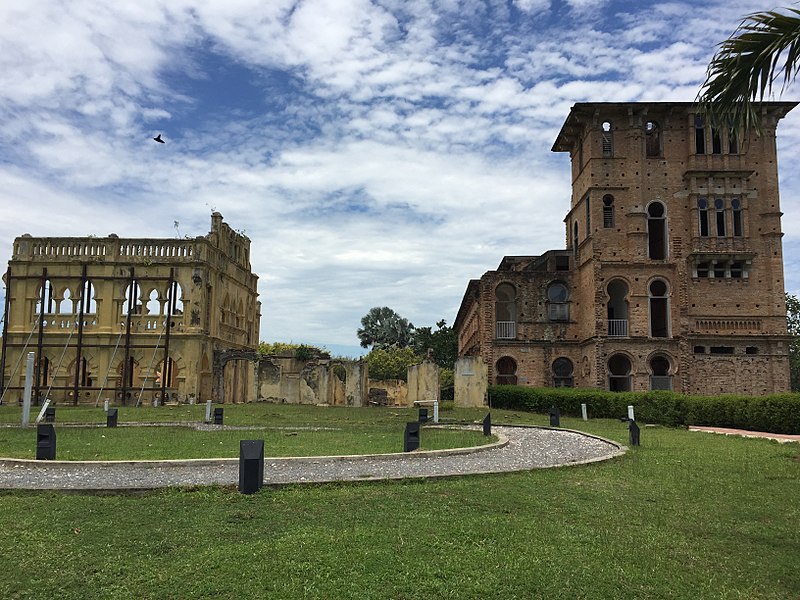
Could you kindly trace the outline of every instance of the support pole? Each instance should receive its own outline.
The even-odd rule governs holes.
[[[23,402],[22,427],[28,427],[30,420],[31,400],[31,396],[33,380],[34,363],[35,355],[33,352],[29,352],[27,358],[25,382]]]
[[[39,324],[39,328],[37,346],[37,358],[35,372],[35,401],[38,406],[40,394],[40,376],[42,360],[43,335],[44,331],[44,316],[46,312],[50,312],[52,301],[52,285],[50,290],[46,289],[48,284],[47,275],[47,268],[43,268],[41,284]],[[48,306],[45,306],[45,299],[48,299]]]
[[[166,400],[165,396],[168,381],[172,379],[172,370],[169,358],[170,333],[171,329],[171,322],[175,307],[176,283],[174,280],[174,268],[170,268],[170,273],[169,277],[165,341],[163,365],[161,379],[161,406],[164,406]]]
[[[126,324],[125,353],[122,374],[122,396],[121,401],[122,405],[126,405],[128,390],[132,383],[132,368],[130,364],[130,357],[131,319],[138,297],[134,275],[134,268],[130,267],[130,272],[128,294],[128,306]]]
[[[73,404],[77,406],[79,398],[79,387],[84,384],[86,367],[82,362],[82,348],[84,319],[86,300],[87,267],[85,263],[82,268],[80,301],[78,315],[78,335],[74,378],[73,387]]]
[[[2,353],[0,356],[0,404],[5,392],[5,372],[8,334],[8,321],[10,305],[10,296],[12,276],[10,267],[6,273],[5,281],[6,285],[5,295],[2,340]]]

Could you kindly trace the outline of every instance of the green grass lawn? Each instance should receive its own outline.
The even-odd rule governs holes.
[[[280,487],[246,497],[232,488],[171,489],[136,495],[100,495],[47,492],[0,492],[0,552],[4,558],[0,589],[1,598],[343,598],[347,599],[536,598],[635,599],[679,598],[800,599],[800,445],[696,433],[659,427],[642,429],[642,445],[616,460],[592,465],[509,474],[434,480]],[[350,427],[395,419],[405,423],[412,411],[323,409],[272,407],[271,420],[291,426],[312,418],[317,425]],[[618,422],[563,419],[561,424],[625,442],[626,427]],[[544,424],[547,416],[492,411],[493,422],[523,421]],[[482,417],[483,411],[446,412],[443,416]]]
[[[239,442],[243,439],[264,439],[265,455],[274,457],[367,454],[402,452],[405,423],[416,418],[417,412],[410,409],[319,407],[259,403],[225,406],[224,424],[253,429],[200,431],[186,426],[128,427],[131,423],[199,423],[205,418],[205,408],[195,406],[171,406],[160,408],[120,408],[117,428],[72,426],[78,424],[105,424],[103,408],[60,407],[56,414],[57,460],[147,460],[197,458],[234,458],[239,456]],[[420,438],[420,450],[433,450],[476,446],[496,441],[497,437],[487,438],[479,431],[426,428]],[[0,457],[34,459],[36,452],[36,427],[0,427]],[[0,406],[0,417],[5,424],[21,423],[21,408]],[[483,416],[481,411],[447,411],[448,417],[471,420]]]

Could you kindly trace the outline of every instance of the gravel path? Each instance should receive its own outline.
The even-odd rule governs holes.
[[[607,440],[568,430],[531,427],[510,427],[494,426],[493,431],[501,440],[491,446],[457,450],[343,457],[265,458],[264,485],[342,481],[362,481],[509,472],[587,463],[610,459],[625,453],[625,447]],[[171,461],[105,462],[43,461],[0,459],[0,489],[116,490],[221,484],[238,484],[238,458]]]

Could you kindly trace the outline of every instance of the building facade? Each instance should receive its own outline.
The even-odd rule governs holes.
[[[96,404],[104,400],[125,405],[154,404],[163,401],[200,402],[213,398],[229,402],[251,399],[255,386],[255,363],[251,360],[230,360],[215,384],[215,356],[230,350],[245,356],[258,352],[260,308],[257,291],[257,276],[250,271],[250,239],[234,231],[216,211],[211,218],[211,232],[193,239],[123,239],[114,234],[104,238],[37,238],[26,234],[14,240],[12,257],[4,278],[6,287],[0,372],[3,401],[19,401],[23,394],[27,355],[34,352],[33,402],[49,398],[55,403]]]
[[[526,385],[593,387],[618,391],[664,389],[693,394],[739,393],[757,395],[789,391],[789,372],[776,144],[776,125],[797,103],[776,102],[763,106],[761,134],[712,129],[689,103],[581,103],[574,105],[554,144],[553,151],[569,153],[572,166],[572,202],[566,217],[566,248],[534,256],[506,256],[497,268],[468,283],[455,323],[461,356],[481,356],[488,366],[490,383],[513,383]]]

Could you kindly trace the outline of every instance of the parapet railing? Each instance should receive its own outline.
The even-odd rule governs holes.
[[[13,259],[36,259],[43,258],[49,260],[62,258],[107,259],[123,257],[128,261],[139,262],[162,259],[184,259],[201,258],[204,253],[204,244],[193,240],[157,240],[98,238],[22,238],[15,239]]]

